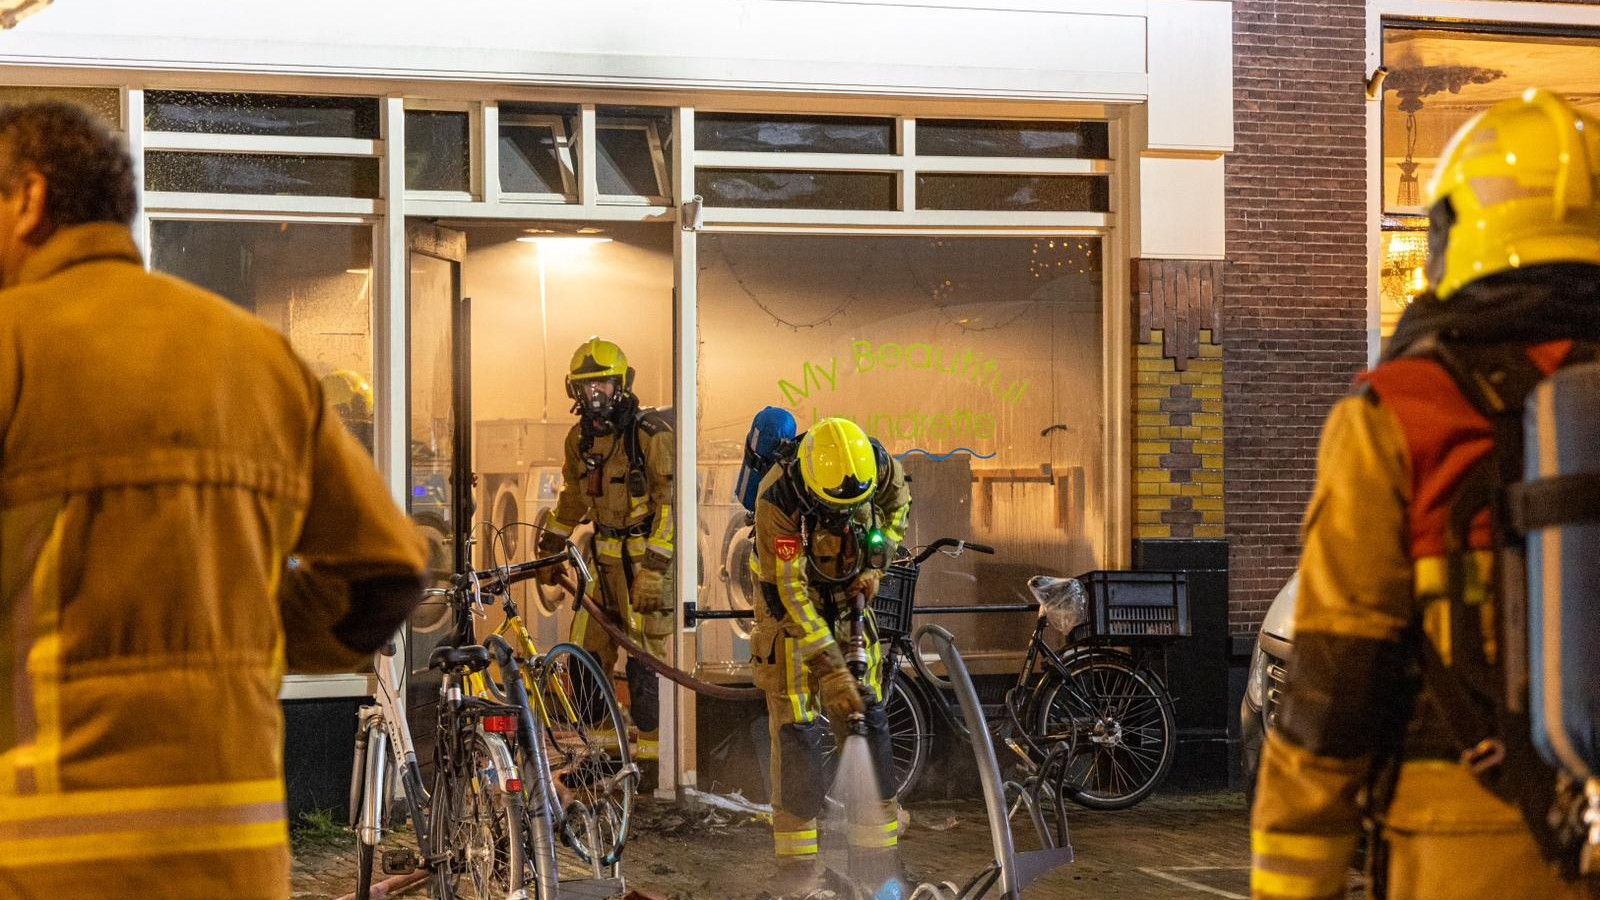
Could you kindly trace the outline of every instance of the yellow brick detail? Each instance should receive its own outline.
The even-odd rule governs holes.
[[[1202,512],[1209,511],[1222,511],[1224,507],[1223,501],[1219,498],[1213,498],[1203,497],[1194,501],[1194,509]]]
[[[1223,453],[1223,444],[1219,441],[1202,441],[1194,443],[1194,452],[1199,455],[1204,456],[1215,456],[1220,457]]]
[[[1223,423],[1221,414],[1205,412],[1192,415],[1191,422],[1192,426],[1197,427],[1212,427],[1221,428]]]
[[[1224,523],[1224,512],[1221,508],[1213,510],[1206,510],[1202,512],[1202,523],[1221,525]],[[1204,501],[1197,499],[1196,505]]]
[[[1175,363],[1163,357],[1154,359],[1140,358],[1136,360],[1136,370],[1142,372],[1169,372],[1176,371]]]
[[[1223,473],[1220,471],[1216,471],[1208,469],[1203,469],[1194,472],[1193,476],[1198,483],[1210,484],[1211,483],[1221,484],[1223,479]]]
[[[1202,524],[1194,527],[1193,534],[1195,538],[1220,538],[1224,537],[1224,527],[1221,525],[1208,525]]]
[[[1136,358],[1145,359],[1161,358],[1163,354],[1162,348],[1160,344],[1156,343],[1145,344],[1141,343],[1136,345]]]
[[[1143,455],[1137,455],[1135,458],[1135,467],[1139,469],[1157,469],[1161,468],[1159,456]]]
[[[1222,386],[1208,385],[1203,386],[1196,386],[1192,388],[1192,396],[1203,401],[1210,400],[1222,400]]]
[[[1221,415],[1223,411],[1223,405],[1221,399],[1201,399],[1201,405],[1202,413]]]
[[[1136,472],[1136,481],[1141,482],[1165,482],[1170,481],[1170,473],[1163,470],[1141,469]]]
[[[1220,472],[1224,471],[1224,458],[1220,455],[1205,455],[1203,454],[1201,458],[1201,466],[1202,470]]]
[[[1179,485],[1179,496],[1192,497],[1198,497],[1202,495],[1203,491],[1203,486],[1198,483],[1184,483]]]
[[[1180,496],[1182,492],[1180,489],[1183,485],[1175,483],[1165,483],[1158,485],[1160,494],[1167,497]]]
[[[1171,531],[1170,526],[1162,525],[1158,526],[1154,525],[1141,525],[1136,528],[1136,536],[1142,539],[1165,539],[1171,537]]]
[[[1140,382],[1136,385],[1135,398],[1139,400],[1153,399],[1158,400],[1168,399],[1172,393],[1167,386]]]
[[[1136,428],[1136,439],[1141,440],[1150,440],[1159,439],[1161,436],[1159,427],[1149,426],[1140,426]]]
[[[1156,383],[1164,385],[1175,385],[1184,383],[1181,379],[1180,373],[1173,371],[1169,371],[1153,375]]]
[[[1136,399],[1135,406],[1135,411],[1143,413],[1158,413],[1162,412],[1161,406],[1162,400],[1155,398],[1147,399]]]
[[[1158,412],[1153,413],[1147,412],[1136,413],[1135,422],[1136,426],[1142,427],[1151,426],[1164,426],[1170,424],[1170,419],[1167,414]]]
[[[1140,510],[1136,512],[1136,523],[1142,525],[1153,525],[1162,523],[1161,517],[1164,511],[1158,510]]]
[[[1136,509],[1141,510],[1166,510],[1170,509],[1171,504],[1168,499],[1157,496],[1150,496],[1139,494],[1136,490]]]
[[[1198,358],[1190,361],[1187,367],[1188,371],[1215,375],[1220,376],[1223,371],[1223,365],[1221,359],[1212,359]]]
[[[1190,368],[1186,371],[1179,373],[1180,379],[1179,383],[1193,386],[1221,384],[1221,374],[1196,370],[1194,367],[1198,365],[1200,360],[1191,361]]]
[[[1135,454],[1166,454],[1171,452],[1171,446],[1169,442],[1165,441],[1136,441],[1134,449]]]
[[[1199,346],[1199,356],[1204,359],[1221,359],[1223,356],[1223,347],[1218,344],[1212,343],[1207,339],[1203,339]]]

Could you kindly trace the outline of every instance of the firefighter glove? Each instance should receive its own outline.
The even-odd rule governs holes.
[[[867,567],[853,580],[849,588],[849,593],[852,597],[857,593],[863,593],[869,605],[876,596],[884,573],[881,569]]]
[[[650,559],[654,554],[646,554],[647,559],[636,573],[632,584],[630,598],[633,611],[642,614],[647,614],[659,611],[662,605],[665,576],[664,569],[653,564]]]

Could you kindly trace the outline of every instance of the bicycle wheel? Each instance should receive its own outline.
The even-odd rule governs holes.
[[[456,897],[499,900],[522,888],[527,876],[524,848],[522,799],[479,774],[493,767],[494,756],[482,735],[473,735],[459,748],[462,758],[441,766],[436,775],[431,826],[444,843],[435,849],[446,854],[444,885]],[[465,878],[467,891],[461,890]]]
[[[1176,726],[1170,697],[1158,678],[1126,656],[1109,652],[1093,652],[1067,659],[1069,680],[1064,682],[1054,670],[1046,673],[1036,692],[1033,740],[1044,750],[1061,741],[1072,741],[1074,749],[1056,784],[1071,800],[1089,809],[1112,810],[1129,808],[1147,797],[1165,776],[1172,763],[1176,740]]]
[[[590,653],[572,644],[558,644],[542,657],[536,667],[530,700],[536,704],[544,726],[551,778],[562,811],[562,841],[582,868],[613,866],[620,858],[631,822],[636,780],[630,760],[625,720],[608,678]]]

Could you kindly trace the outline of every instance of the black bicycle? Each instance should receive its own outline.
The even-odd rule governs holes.
[[[1152,664],[1158,646],[1187,632],[1186,578],[1180,573],[1092,572],[1071,580],[1037,576],[1028,584],[1041,604],[915,607],[918,569],[936,553],[956,557],[968,550],[992,555],[993,547],[943,537],[890,567],[873,605],[879,639],[884,641],[885,700],[895,766],[897,796],[903,799],[917,785],[934,740],[930,724],[935,713],[957,733],[969,734],[948,680],[931,668],[936,654],[921,652],[910,637],[912,615],[1038,611],[1022,669],[1001,703],[984,706],[996,740],[1012,750],[1018,765],[1034,775],[1047,765],[1049,780],[1062,795],[1089,809],[1127,809],[1150,795],[1171,768],[1177,739],[1173,700]],[[1053,647],[1048,635],[1052,622],[1065,626],[1061,642]]]

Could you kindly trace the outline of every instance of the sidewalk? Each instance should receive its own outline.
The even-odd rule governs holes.
[[[1133,809],[1119,812],[1095,812],[1068,807],[1077,863],[1035,882],[1026,895],[1039,898],[1174,900],[1249,899],[1249,839],[1247,815],[1242,796],[1232,793],[1158,796]],[[623,868],[629,887],[676,900],[761,900],[771,874],[771,844],[767,824],[735,814],[690,810],[652,800],[641,800]],[[981,801],[917,803],[911,807],[911,826],[902,839],[903,860],[911,875],[922,880],[965,882],[993,856]],[[346,842],[341,848],[325,845],[297,848],[293,900],[325,900],[353,889],[354,858]],[[1018,847],[1028,847],[1029,836],[1018,835]]]

